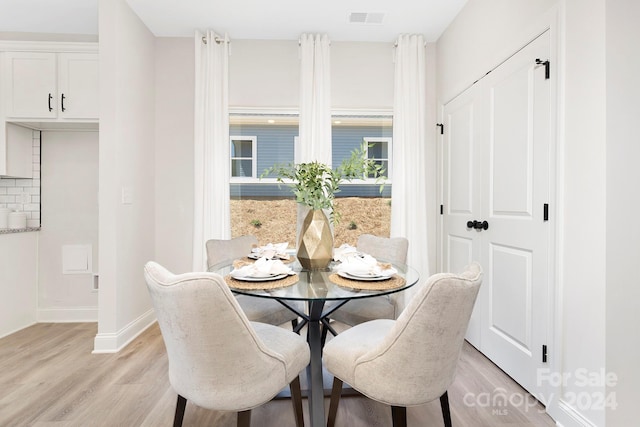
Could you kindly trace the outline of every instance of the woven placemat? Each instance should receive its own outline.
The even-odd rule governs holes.
[[[296,259],[296,257],[292,255],[288,258],[290,259],[280,259],[284,264],[288,264],[293,263]],[[248,263],[252,263],[256,261],[256,259],[250,258],[247,256],[246,256],[235,261],[243,261]]]
[[[361,281],[348,279],[341,276],[336,273],[329,275],[329,280],[334,283],[340,286],[358,290],[388,290],[397,288],[402,286],[406,283],[404,278],[397,275],[392,275],[388,280],[372,281]]]
[[[278,280],[262,281],[254,282],[237,280],[227,274],[224,278],[227,284],[231,288],[245,290],[267,290],[281,288],[290,286],[298,282],[299,278],[298,274],[294,274]]]

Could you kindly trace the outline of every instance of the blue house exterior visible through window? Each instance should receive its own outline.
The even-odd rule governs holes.
[[[232,237],[250,234],[255,235],[262,244],[287,241],[292,248],[296,246],[297,207],[290,185],[278,183],[275,175],[262,176],[265,170],[277,164],[290,164],[295,162],[295,152],[299,133],[298,116],[295,112],[277,113],[266,111],[240,111],[231,113],[229,130],[231,147],[231,170],[230,185]],[[342,182],[336,201],[342,215],[341,224],[334,224],[335,244],[349,243],[355,245],[357,236],[362,233],[371,233],[388,237],[390,232],[391,181],[386,179],[381,193],[379,183],[372,177],[362,176],[362,178]],[[350,113],[332,115],[332,166],[337,167],[346,159],[350,157],[353,150],[368,143],[366,156],[386,168],[385,175],[391,177],[392,115],[388,113],[379,115]]]

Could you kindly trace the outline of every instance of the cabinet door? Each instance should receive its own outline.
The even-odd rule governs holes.
[[[57,96],[56,89],[56,53],[10,52],[6,52],[6,116],[12,118],[55,118],[57,114],[56,103]]]
[[[6,123],[6,170],[4,175],[15,178],[22,178],[33,179],[33,130],[10,123]]]
[[[99,104],[98,95],[99,84],[98,79],[98,55],[90,53],[63,53],[58,56],[59,83],[58,87],[59,95],[58,100],[59,112],[58,117],[62,119],[98,119]]]

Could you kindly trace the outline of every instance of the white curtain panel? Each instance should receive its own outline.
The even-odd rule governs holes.
[[[300,77],[300,110],[298,146],[295,151],[295,163],[309,162],[314,160],[331,165],[331,104],[330,93],[331,89],[330,78],[330,42],[327,35],[303,34],[300,39],[301,72]]]
[[[422,35],[402,35],[398,38],[395,56],[395,71],[393,136],[392,203],[391,236],[407,237],[410,243],[407,260],[408,264],[419,271],[421,278],[429,277],[426,215],[428,210],[434,208],[426,201],[426,140],[425,127],[426,107],[425,44]],[[402,293],[404,301],[408,301],[414,293],[409,290]]]
[[[208,30],[205,35],[196,31],[195,40],[195,108],[194,131],[194,213],[193,246],[193,271],[206,271],[206,241],[212,238],[225,239],[230,238],[230,151],[228,101],[228,66],[229,40],[227,36],[221,37]]]

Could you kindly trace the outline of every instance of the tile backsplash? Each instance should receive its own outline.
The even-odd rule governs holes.
[[[0,207],[4,207],[12,209],[16,211],[24,211],[27,215],[27,227],[40,227],[40,160],[40,154],[41,132],[33,130],[33,179],[0,178]]]

